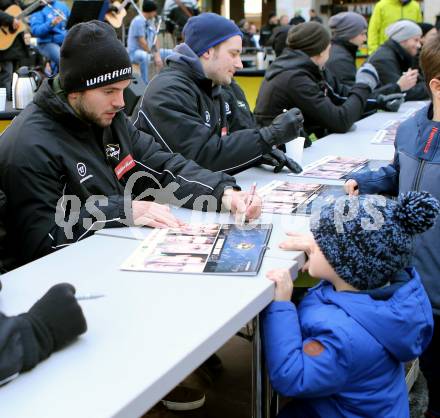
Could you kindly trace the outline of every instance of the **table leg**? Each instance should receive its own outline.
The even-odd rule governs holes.
[[[262,350],[260,327],[260,318],[258,316],[253,319],[253,337],[252,341],[253,345],[252,360],[252,418],[270,418],[271,392],[268,374],[264,362]]]

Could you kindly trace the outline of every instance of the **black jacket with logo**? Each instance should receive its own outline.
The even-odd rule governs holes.
[[[328,82],[325,75],[313,61],[302,51],[285,48],[283,54],[276,59],[267,70],[258,95],[255,111],[255,116],[259,124],[266,125],[285,109],[296,107],[300,109],[304,116],[304,127],[308,135],[314,133],[318,138],[333,132],[340,133],[346,133],[354,123],[362,117],[367,99],[371,91],[367,85],[357,84],[350,89],[340,84],[335,80]]]
[[[167,66],[147,85],[140,110],[135,120],[135,127],[152,135],[165,150],[179,153],[206,168],[216,171],[236,173],[258,162],[263,154],[270,151],[270,147],[262,139],[257,128],[242,129],[249,123],[249,117],[241,113],[251,114],[243,94],[237,85],[231,86],[229,91],[223,92],[224,88],[220,86],[212,86],[212,81],[206,78],[198,58],[188,46],[181,44],[167,60]],[[235,102],[227,103],[228,98],[235,97]]]
[[[367,60],[375,67],[377,71],[382,84],[392,83],[396,83],[404,72],[411,68],[416,68],[415,59],[411,56],[402,48],[400,44],[392,40],[388,40]],[[405,99],[408,101],[415,100],[425,100],[429,98],[428,92],[423,77],[420,75],[417,83],[414,87],[407,91]]]
[[[124,220],[131,217],[131,199],[146,191],[158,201],[192,208],[195,198],[212,195],[220,202],[225,187],[235,187],[235,179],[223,173],[213,173],[178,155],[163,151],[151,136],[137,130],[121,111],[116,115],[110,127],[103,129],[80,120],[60,94],[56,94],[53,88],[54,82],[46,80],[36,95],[33,102],[22,112],[2,136],[0,142],[0,172],[1,186],[8,199],[7,227],[9,236],[13,242],[13,247],[21,262],[29,261],[90,235],[96,228],[121,226]],[[62,219],[72,221],[72,234],[67,235],[69,228],[63,228]],[[133,173],[141,177],[134,181]],[[134,186],[125,188],[134,182]]]

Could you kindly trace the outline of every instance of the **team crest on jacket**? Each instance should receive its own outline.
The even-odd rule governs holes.
[[[120,145],[118,144],[107,144],[106,147],[105,151],[107,158],[113,158],[119,161],[120,151]]]
[[[77,170],[80,176],[83,177],[85,176],[87,171],[86,168],[85,164],[81,162],[78,162],[77,165]]]
[[[209,127],[210,127],[210,122],[211,116],[209,112],[207,111],[205,111],[205,125]]]
[[[225,111],[226,115],[230,115],[232,113],[230,109],[230,106],[228,102],[225,102]]]

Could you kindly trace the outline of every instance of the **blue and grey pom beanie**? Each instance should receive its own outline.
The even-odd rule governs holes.
[[[315,213],[311,223],[311,229],[315,240],[327,260],[339,276],[345,281],[357,289],[364,290],[374,289],[385,285],[395,273],[410,265],[413,249],[413,239],[415,235],[423,232],[430,228],[434,223],[440,210],[440,203],[427,192],[409,192],[399,196],[398,201],[375,195],[347,196],[321,208],[318,220]]]
[[[191,17],[184,26],[183,31],[184,42],[192,49],[197,56],[200,56],[211,48],[221,43],[234,36],[243,36],[242,32],[234,22],[224,17],[214,13],[203,13],[199,15]]]

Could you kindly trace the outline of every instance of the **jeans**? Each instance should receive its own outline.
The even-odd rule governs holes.
[[[51,63],[52,75],[58,72],[60,56],[60,47],[58,44],[54,43],[45,43],[41,44],[38,44],[38,49],[41,54],[51,61]]]
[[[152,56],[151,54],[141,49],[138,49],[133,52],[129,53],[130,60],[131,62],[140,66],[142,80],[147,84],[150,78],[149,73],[149,67]],[[161,49],[159,50],[161,59],[163,60],[172,53],[172,49]]]
[[[440,315],[434,315],[434,330],[432,339],[426,350],[424,352],[420,357],[420,368],[427,382],[429,398],[428,410],[430,411],[432,415],[440,417]]]

